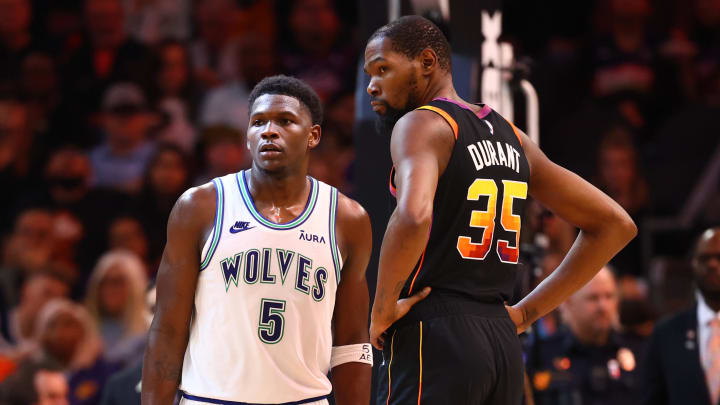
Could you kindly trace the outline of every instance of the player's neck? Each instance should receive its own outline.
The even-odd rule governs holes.
[[[299,170],[291,172],[275,173],[267,172],[254,167],[247,174],[248,187],[255,204],[270,204],[274,206],[283,206],[294,205],[299,200],[306,199],[308,183],[306,170]]]
[[[465,103],[458,95],[454,87],[450,76],[448,76],[429,84],[424,93],[422,99],[422,106],[437,98],[445,98]]]

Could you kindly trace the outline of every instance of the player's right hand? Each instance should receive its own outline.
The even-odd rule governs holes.
[[[418,302],[426,298],[431,291],[431,287],[426,287],[409,297],[397,300],[396,304],[386,314],[376,310],[374,306],[371,318],[371,322],[369,331],[371,344],[378,350],[382,350],[385,338],[385,333],[390,326],[396,321],[406,315],[413,306]]]

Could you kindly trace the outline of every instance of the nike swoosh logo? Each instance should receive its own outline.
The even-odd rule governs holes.
[[[248,227],[248,224],[240,225],[236,224],[231,227],[230,227],[229,231],[234,234],[255,228],[254,227]]]

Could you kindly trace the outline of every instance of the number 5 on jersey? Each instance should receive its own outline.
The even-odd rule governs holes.
[[[483,229],[482,243],[474,243],[469,236],[458,236],[457,250],[464,259],[477,260],[484,260],[490,251],[494,237],[498,187],[495,181],[491,179],[476,179],[468,189],[467,200],[478,201],[481,196],[488,196],[487,211],[472,210],[470,218],[470,227]],[[514,247],[510,246],[510,242],[505,240],[497,240],[497,253],[502,263],[517,263],[519,256],[519,243],[521,220],[519,216],[512,213],[513,199],[523,199],[527,198],[528,183],[508,180],[503,180],[504,193],[501,209],[501,225],[506,231],[515,232],[515,238]]]
[[[258,330],[258,335],[261,341],[268,344],[274,344],[280,341],[284,334],[284,317],[282,313],[285,311],[286,303],[284,300],[261,299],[260,316]]]

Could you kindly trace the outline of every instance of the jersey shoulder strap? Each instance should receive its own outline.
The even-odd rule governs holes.
[[[458,125],[456,121],[448,112],[437,106],[431,105],[423,105],[415,110],[427,110],[432,111],[440,115],[450,126],[453,132],[454,136],[457,141],[458,137]]]

